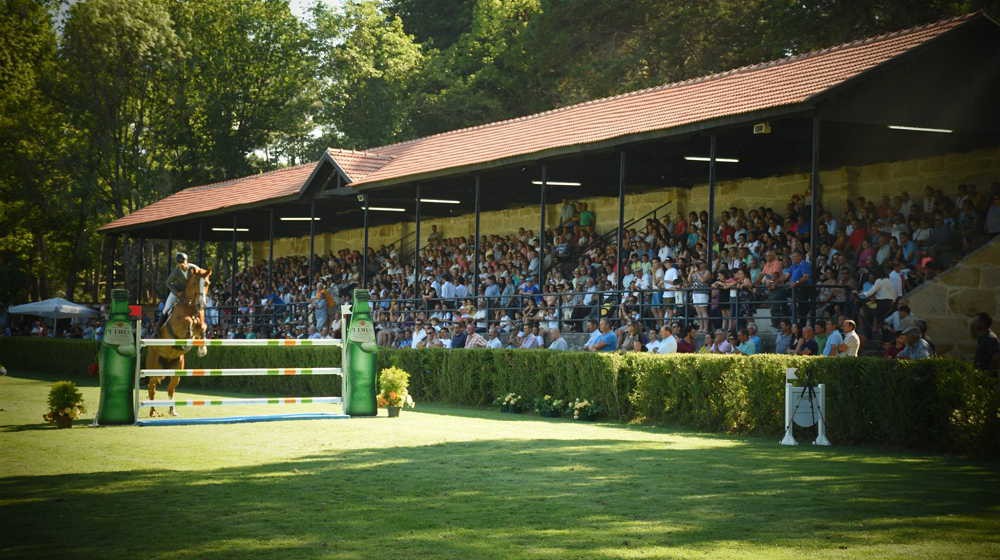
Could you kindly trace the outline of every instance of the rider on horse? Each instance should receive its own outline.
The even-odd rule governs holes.
[[[167,278],[166,283],[169,293],[163,308],[162,315],[157,330],[165,324],[171,311],[184,292],[190,270],[198,270],[198,266],[188,262],[188,256],[182,252],[178,252],[175,257],[176,265]]]

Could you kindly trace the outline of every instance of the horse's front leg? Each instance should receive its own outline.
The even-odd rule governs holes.
[[[155,395],[158,382],[160,378],[156,377],[150,377],[147,381],[147,389],[148,399],[151,401],[155,400]],[[154,417],[158,415],[156,411],[155,407],[150,407],[149,416]]]
[[[202,316],[195,319],[194,326],[194,331],[193,338],[199,338],[203,340],[207,340],[207,327]],[[198,347],[197,354],[200,357],[205,357],[207,354],[207,346],[203,345]]]
[[[172,376],[168,384],[168,397],[172,402],[174,399],[175,392],[180,380],[180,376]],[[179,369],[185,369],[185,356],[182,354],[179,358]],[[179,416],[175,409],[175,406],[171,405],[168,412],[172,416]]]

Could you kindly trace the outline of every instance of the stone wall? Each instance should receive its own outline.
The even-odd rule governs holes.
[[[823,204],[837,213],[843,209],[847,199],[862,196],[878,199],[883,195],[893,195],[906,191],[919,198],[926,186],[930,185],[953,194],[960,183],[975,183],[982,191],[993,181],[1000,180],[1000,147],[927,158],[840,168],[820,173]],[[794,193],[808,194],[809,176],[803,173],[763,178],[722,181],[717,185],[716,198],[717,208],[771,206],[783,212],[783,207]],[[626,196],[626,219],[640,216],[666,202],[673,202],[666,209],[673,213],[707,210],[708,184],[700,184],[690,188],[664,186],[660,189]],[[484,234],[515,231],[519,228],[538,230],[538,206],[530,206],[481,213],[481,230]],[[422,244],[433,226],[437,225],[447,237],[473,235],[475,218],[471,213],[453,217],[422,220]],[[316,253],[324,254],[345,248],[360,249],[364,241],[361,228],[316,236]],[[617,225],[617,196],[582,198],[596,214],[598,232],[608,231]],[[411,222],[369,228],[369,245],[377,248],[397,241],[414,227]],[[275,256],[309,254],[308,237],[275,240]],[[559,190],[553,189],[546,219],[549,225],[557,224],[561,201]],[[267,242],[254,243],[254,260],[267,259]]]
[[[1000,237],[995,237],[992,241],[968,255],[954,266],[937,277],[912,291],[907,297],[913,315],[928,322],[928,337],[934,342],[939,353],[971,360],[976,345],[970,335],[969,326],[973,315],[979,312],[986,312],[1000,323]]]

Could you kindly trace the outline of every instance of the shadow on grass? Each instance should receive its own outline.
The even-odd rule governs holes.
[[[637,556],[705,555],[726,547],[764,551],[786,546],[864,556],[866,547],[908,544],[951,547],[997,546],[997,506],[1000,501],[1000,475],[991,469],[935,459],[875,460],[848,454],[830,457],[807,450],[779,450],[745,446],[676,450],[657,442],[597,440],[495,440],[355,451],[308,456],[292,461],[218,470],[114,472],[0,479],[0,505],[6,533],[0,556],[21,558],[96,557],[247,558],[376,557],[391,549],[394,557],[461,558],[620,558],[628,548]]]

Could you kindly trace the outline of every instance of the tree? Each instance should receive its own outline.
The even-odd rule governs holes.
[[[0,227],[5,232],[0,244],[0,268],[4,269],[0,286],[0,301],[15,301],[30,297],[47,297],[50,292],[49,279],[59,274],[66,259],[64,221],[73,211],[60,196],[67,177],[62,165],[67,146],[65,117],[48,95],[50,77],[56,73],[56,36],[45,5],[31,0],[5,0],[0,15],[0,161]]]
[[[401,140],[411,134],[409,119],[413,79],[423,64],[424,56],[422,49],[404,30],[400,19],[383,11],[374,0],[358,1],[350,0],[338,9],[332,9],[319,2],[313,9],[315,50],[319,59],[319,75],[322,105],[318,120],[326,129],[330,144],[364,148]]]
[[[259,157],[259,153],[280,153],[294,160],[304,156],[297,148],[303,145],[310,132],[310,114],[316,99],[314,76],[315,61],[311,55],[308,28],[291,13],[285,0],[205,0],[198,2],[172,2],[171,12],[184,54],[180,63],[173,66],[166,77],[164,105],[169,115],[161,124],[161,133],[170,149],[167,155],[172,178],[180,187],[242,176],[277,165],[275,159]]]

